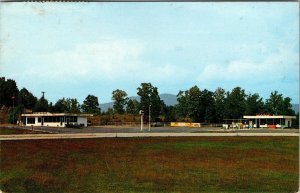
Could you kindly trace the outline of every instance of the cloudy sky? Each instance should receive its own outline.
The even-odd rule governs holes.
[[[255,3],[251,2],[243,3],[160,3],[2,3],[0,9],[0,76],[17,80],[19,89],[25,87],[40,98],[42,90],[46,92],[46,98],[53,102],[63,97],[77,98],[81,103],[89,93],[98,96],[100,103],[110,102],[112,91],[116,89],[125,90],[129,96],[136,95],[136,88],[143,82],[150,82],[157,87],[160,93],[177,94],[179,90],[186,90],[195,85],[202,89],[214,90],[219,87],[229,90],[237,86],[244,88],[247,92],[259,93],[265,100],[273,90],[277,90],[285,96],[291,97],[294,103],[299,103],[299,2],[277,3]]]

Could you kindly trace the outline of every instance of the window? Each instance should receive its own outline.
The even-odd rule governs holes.
[[[50,123],[56,122],[60,122],[60,117],[58,116],[45,116],[44,118],[44,122],[52,122]]]
[[[35,118],[27,118],[27,124],[35,124]]]
[[[66,122],[77,122],[77,116],[66,116]]]

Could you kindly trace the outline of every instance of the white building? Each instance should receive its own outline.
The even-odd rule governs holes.
[[[249,126],[251,126],[255,128],[287,128],[291,127],[292,119],[296,119],[296,116],[277,115],[258,115],[254,116],[243,116],[244,119],[248,119],[249,123]]]
[[[41,112],[37,112],[39,113],[25,114],[21,114],[22,119],[22,123],[26,126],[39,126],[60,127],[66,127],[66,124],[81,125],[86,127],[87,125],[87,117],[94,116],[91,114],[82,114],[62,113],[57,113]]]

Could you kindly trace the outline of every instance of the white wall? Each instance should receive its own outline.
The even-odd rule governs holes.
[[[84,124],[85,127],[87,127],[87,117],[77,117],[77,123],[80,124]]]
[[[60,122],[44,122],[44,123],[43,126],[41,122],[38,122],[38,117],[35,117],[35,124],[28,124],[27,122],[27,118],[29,117],[26,117],[26,126],[42,126],[57,127],[65,127],[65,124],[67,124],[63,122],[61,126]],[[77,117],[77,124],[83,124],[86,128],[87,126],[87,117]]]
[[[290,118],[286,118],[285,121],[285,127],[287,127],[291,126],[291,124],[292,120]],[[288,125],[288,122],[290,122],[290,125]]]

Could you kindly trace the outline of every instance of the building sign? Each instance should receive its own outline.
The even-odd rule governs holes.
[[[199,123],[193,123],[179,122],[171,122],[171,126],[174,127],[199,127],[202,125]]]

